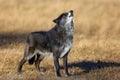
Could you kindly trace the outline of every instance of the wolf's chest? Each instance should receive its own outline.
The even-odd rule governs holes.
[[[69,39],[63,44],[61,53],[60,54],[60,58],[64,57],[69,51],[72,47],[72,40],[69,40]]]

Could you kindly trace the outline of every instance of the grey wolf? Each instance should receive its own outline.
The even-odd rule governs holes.
[[[18,66],[18,67],[17,71],[20,72],[24,63],[28,61],[30,65],[31,64],[35,63],[35,68],[36,66],[37,71],[40,71],[40,67],[39,66],[40,62],[44,59],[45,56],[51,56],[53,58],[55,71],[56,72],[56,76],[61,76],[60,72],[59,59],[59,58],[63,60],[63,65],[65,72],[66,76],[69,76],[70,75],[68,71],[67,60],[68,60],[67,58],[70,51],[72,47],[73,39],[73,33],[74,29],[73,20],[73,10],[70,10],[72,11],[62,13],[60,16],[53,20],[54,23],[56,24],[55,27],[54,27],[48,31],[31,32],[27,37],[26,41],[24,56],[20,62]]]

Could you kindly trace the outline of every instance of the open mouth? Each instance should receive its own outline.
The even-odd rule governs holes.
[[[68,12],[70,12],[69,18],[70,17],[74,16],[73,15],[73,10],[72,10]]]

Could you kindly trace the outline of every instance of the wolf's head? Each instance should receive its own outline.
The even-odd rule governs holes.
[[[54,22],[61,27],[64,27],[70,24],[71,24],[71,23],[73,20],[73,10],[70,10],[72,11],[62,13],[59,17],[53,20],[53,22]]]

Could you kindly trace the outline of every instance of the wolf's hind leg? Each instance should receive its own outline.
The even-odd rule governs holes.
[[[27,61],[24,57],[20,62],[17,69],[18,72],[22,72],[21,71],[23,64]]]
[[[45,57],[39,54],[37,54],[37,58],[35,62],[35,66],[37,71],[40,71],[40,66],[39,68],[40,64],[40,63],[44,58]]]

